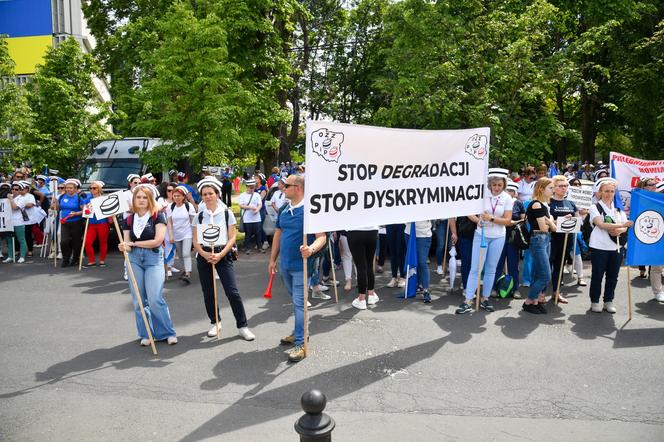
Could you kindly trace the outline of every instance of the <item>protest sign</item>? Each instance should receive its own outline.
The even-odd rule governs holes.
[[[569,218],[562,217],[556,218],[557,233],[575,233],[579,232],[582,224],[581,218],[575,217]]]
[[[123,190],[95,198],[90,201],[94,215],[98,220],[106,218],[128,211],[129,206]]]
[[[12,209],[8,198],[2,198],[0,201],[0,232],[13,232]]]
[[[573,202],[578,209],[589,209],[592,204],[593,191],[591,187],[579,187],[569,186],[567,195],[566,199]]]
[[[197,225],[197,240],[199,244],[210,247],[226,245],[228,238],[226,227],[225,225],[205,224]]]
[[[370,226],[476,214],[481,212],[487,177],[490,130],[486,128],[434,131],[395,129],[317,121],[308,121],[306,131],[305,219],[305,232],[310,233],[359,228]]]
[[[617,189],[620,191],[631,191],[642,178],[653,178],[657,181],[664,181],[664,160],[643,160],[614,152],[610,152],[611,176],[617,180]]]
[[[626,264],[631,266],[640,265],[664,265],[664,214],[664,194],[647,191],[636,188],[632,193],[630,219],[634,222],[634,226],[628,230],[628,243],[626,259]]]

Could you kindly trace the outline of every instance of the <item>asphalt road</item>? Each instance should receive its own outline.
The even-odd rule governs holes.
[[[167,282],[165,292],[180,342],[174,346],[158,343],[159,356],[138,345],[127,282],[122,280],[121,255],[114,253],[106,269],[58,269],[40,260],[28,265],[0,265],[0,320],[2,325],[0,375],[0,440],[153,440],[157,441],[242,440],[298,440],[292,425],[302,412],[298,401],[305,390],[319,387],[328,397],[327,413],[335,419],[334,440],[639,440],[664,440],[664,307],[653,300],[646,280],[633,279],[634,319],[627,322],[626,270],[620,275],[616,315],[588,313],[587,289],[564,288],[571,303],[562,308],[551,306],[549,315],[522,314],[519,300],[497,300],[497,312],[454,315],[460,292],[450,293],[433,273],[433,302],[427,305],[418,300],[399,301],[396,290],[386,288],[387,276],[379,275],[377,289],[382,301],[366,312],[349,306],[357,291],[339,291],[340,302],[312,300],[310,356],[298,364],[288,364],[284,347],[278,345],[279,338],[292,331],[291,306],[281,282],[275,282],[272,300],[262,298],[268,280],[266,255],[242,256],[235,269],[256,342],[239,339],[228,303],[222,294],[222,340],[206,338],[208,323],[196,274],[190,287],[176,280]]]

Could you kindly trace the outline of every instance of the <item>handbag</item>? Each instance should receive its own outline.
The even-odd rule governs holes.
[[[30,220],[29,215],[28,215],[26,210],[24,209],[20,209],[23,221],[27,221],[26,222]]]
[[[531,233],[527,227],[525,220],[520,222],[512,227],[507,229],[507,233],[508,243],[514,247],[520,250],[525,250],[529,248]]]
[[[457,230],[458,236],[468,239],[472,239],[475,231],[478,225],[472,221],[468,217],[464,216],[462,217],[458,217],[456,221],[457,225]]]
[[[267,214],[262,224],[263,230],[266,236],[273,236],[276,229],[276,223],[273,219],[269,214]]]

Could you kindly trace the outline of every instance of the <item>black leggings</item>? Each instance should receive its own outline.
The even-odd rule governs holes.
[[[367,290],[374,290],[375,278],[373,268],[373,261],[376,249],[378,230],[372,230],[370,231],[348,231],[346,235],[348,240],[349,247],[357,270],[358,294],[367,294]]]
[[[70,261],[77,261],[79,257],[81,248],[84,231],[84,222],[82,219],[77,221],[68,221],[61,225],[61,237],[60,241],[63,258],[66,262]]]

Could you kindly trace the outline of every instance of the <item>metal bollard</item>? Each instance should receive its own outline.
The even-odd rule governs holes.
[[[335,421],[329,416],[323,412],[326,405],[326,398],[324,394],[318,390],[309,390],[302,395],[301,402],[302,409],[306,414],[302,416],[295,422],[294,427],[296,431],[300,436],[300,442],[318,441],[331,442],[331,434],[335,427]]]

